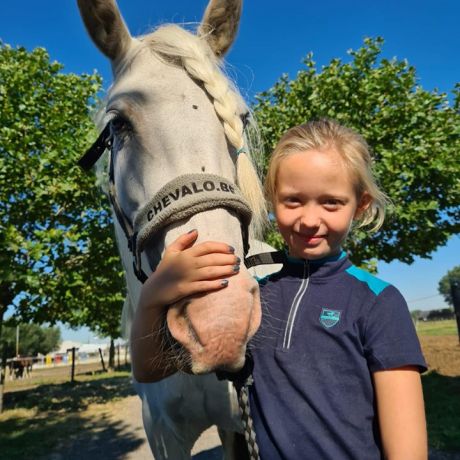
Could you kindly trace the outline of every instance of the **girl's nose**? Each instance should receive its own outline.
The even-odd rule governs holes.
[[[308,229],[317,228],[319,227],[321,222],[320,215],[317,209],[310,206],[305,208],[300,218],[300,223],[301,227]]]

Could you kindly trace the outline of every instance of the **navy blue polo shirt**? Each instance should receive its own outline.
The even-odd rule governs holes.
[[[339,460],[382,459],[372,379],[372,372],[409,365],[418,366],[421,372],[427,369],[406,303],[397,289],[351,264],[344,251],[339,256],[318,261],[307,261],[288,258],[281,271],[260,281],[263,313],[261,327],[249,345],[254,362],[253,377],[255,382],[250,388],[251,410],[262,460],[288,459]]]

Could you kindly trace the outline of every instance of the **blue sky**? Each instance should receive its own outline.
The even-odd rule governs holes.
[[[456,0],[424,0],[346,1],[310,2],[306,0],[263,1],[245,0],[238,39],[227,57],[231,75],[235,78],[243,94],[251,101],[255,94],[271,87],[284,72],[293,77],[302,67],[302,60],[310,50],[319,66],[326,64],[333,58],[347,59],[346,50],[360,48],[364,37],[382,36],[385,40],[383,56],[407,59],[417,70],[419,82],[425,89],[449,92],[460,79],[460,70],[458,21],[460,17],[460,2]],[[63,63],[65,72],[90,73],[96,70],[103,76],[105,89],[109,86],[111,77],[109,65],[92,44],[87,36],[79,16],[76,0],[24,0],[20,2],[3,2],[0,18],[0,40],[13,46],[20,45],[30,49],[40,46],[47,49],[52,59]],[[444,247],[435,252],[431,260],[418,259],[410,266],[394,262],[390,264],[379,264],[379,276],[399,288],[408,301],[410,309],[425,309],[445,307],[444,302],[437,292],[438,281],[447,271],[460,263],[460,239],[457,235]],[[201,19],[207,0],[119,0],[118,4],[133,35],[138,35],[163,22],[190,23]],[[64,330],[64,338],[88,341],[93,336],[85,330],[74,333]]]

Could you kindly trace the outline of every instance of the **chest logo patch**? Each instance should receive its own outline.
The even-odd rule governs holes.
[[[341,312],[336,310],[326,309],[328,308],[322,308],[322,309],[319,320],[322,325],[327,328],[331,328],[338,324],[340,320],[341,314]]]

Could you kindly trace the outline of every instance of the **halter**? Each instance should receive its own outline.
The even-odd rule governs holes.
[[[147,242],[156,236],[164,228],[176,222],[190,217],[197,213],[216,208],[225,208],[235,212],[240,221],[243,240],[244,257],[249,252],[249,226],[252,216],[252,212],[237,186],[223,177],[217,175],[202,173],[181,175],[166,184],[137,212],[133,222],[125,213],[119,203],[115,186],[113,140],[109,124],[107,124],[95,142],[77,163],[85,170],[91,169],[106,149],[110,150],[109,177],[108,195],[119,224],[123,231],[127,240],[129,249],[133,256],[133,263],[134,273],[142,284],[148,278],[141,265],[141,254]]]

